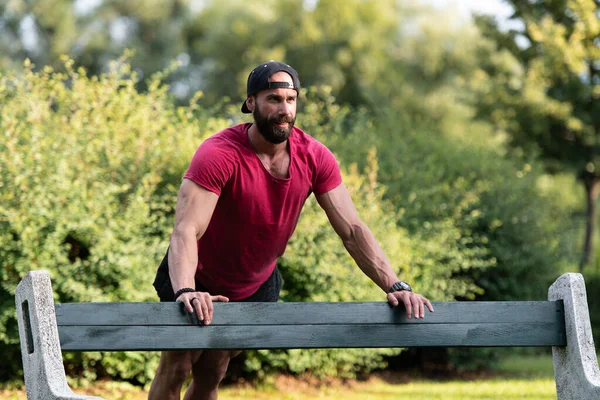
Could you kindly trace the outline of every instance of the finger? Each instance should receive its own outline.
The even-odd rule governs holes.
[[[403,302],[405,306],[406,312],[407,317],[410,319],[412,318],[412,306],[410,296],[404,296]]]
[[[212,320],[214,309],[212,299],[213,298],[209,296],[208,295],[206,305],[207,303],[207,310],[208,312],[205,319],[205,324],[208,325]]]
[[[399,303],[397,298],[396,297],[393,293],[388,293],[387,296],[388,303],[393,307],[399,306],[398,305]]]
[[[201,296],[197,296],[196,299],[192,305],[193,305],[194,309],[194,311],[198,320],[201,321],[203,320],[203,316],[202,303],[203,301]]]
[[[215,296],[212,296],[211,298],[213,302],[229,302],[229,299],[227,297],[219,295]]]
[[[203,326],[202,321],[202,320],[200,317],[200,312],[197,310],[200,310],[200,307],[194,304],[195,301],[200,301],[200,299],[196,297],[193,297],[190,301],[191,304],[194,309],[194,315],[196,316],[196,320],[198,324],[198,326]]]
[[[427,306],[430,312],[434,312],[433,306],[432,305],[428,299],[425,299],[425,303]]]
[[[192,298],[191,303],[194,310],[194,314],[195,314],[197,320],[198,326],[203,326],[202,321],[199,314],[198,307],[194,305],[194,301],[200,301],[197,297],[193,297],[195,298]]]
[[[424,306],[423,301],[420,300],[418,303],[418,314],[420,318],[424,318]]]
[[[190,301],[186,296],[182,295],[181,295],[175,300],[178,302],[184,303],[183,304],[188,313],[192,313],[193,311],[193,307],[190,302]]]
[[[201,302],[202,308],[202,315],[203,317],[204,325],[208,325],[207,321],[209,317],[210,313],[209,312],[209,307],[208,303],[210,302],[212,306],[212,303],[209,295],[205,295],[207,296],[202,296]]]

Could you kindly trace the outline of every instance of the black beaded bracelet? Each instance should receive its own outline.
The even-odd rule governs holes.
[[[192,288],[187,287],[179,290],[175,293],[174,297],[175,301],[181,294],[185,293],[196,292],[196,290]]]

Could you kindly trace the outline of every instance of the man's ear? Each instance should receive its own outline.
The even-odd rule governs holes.
[[[253,112],[255,105],[256,97],[251,95],[252,96],[248,96],[246,100],[246,105],[251,112]]]

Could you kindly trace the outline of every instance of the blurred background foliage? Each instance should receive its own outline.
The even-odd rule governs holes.
[[[565,271],[584,271],[596,335],[600,333],[599,260],[595,252],[595,206],[600,185],[597,151],[600,128],[599,2],[595,0],[513,1],[515,27],[507,29],[488,16],[476,16],[472,21],[410,1],[382,0],[228,0],[223,2],[192,0],[113,1],[109,0],[10,0],[0,3],[0,239],[0,348],[7,361],[0,366],[0,381],[20,377],[20,355],[14,310],[14,291],[20,278],[31,269],[48,269],[51,274],[57,302],[90,301],[156,301],[151,282],[170,235],[178,186],[194,150],[206,137],[243,119],[239,111],[249,70],[268,58],[287,61],[299,71],[303,86],[297,125],[329,146],[337,156],[359,212],[375,234],[399,275],[432,300],[542,300],[550,283]],[[382,301],[382,293],[358,270],[311,197],[280,265],[285,282],[283,301]],[[345,377],[383,367],[399,350],[353,350],[249,352],[237,361],[237,374],[263,376],[280,371]],[[147,384],[155,372],[157,353],[65,353],[66,371],[81,381],[106,377]],[[490,358],[457,352],[445,358],[457,367],[490,362]]]

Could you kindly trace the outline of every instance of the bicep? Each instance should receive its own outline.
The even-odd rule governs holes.
[[[344,184],[340,184],[339,186],[325,193],[315,196],[319,204],[325,212],[332,226],[336,232],[343,240],[349,238],[352,234],[353,227],[361,223],[350,195]]]
[[[211,218],[217,203],[219,196],[188,179],[183,179],[178,195],[175,222],[175,230],[186,231],[193,229],[197,240],[201,237],[205,231]]]

